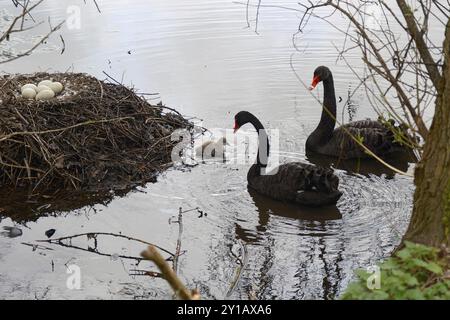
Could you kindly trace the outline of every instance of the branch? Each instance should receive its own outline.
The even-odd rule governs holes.
[[[140,254],[143,258],[154,262],[157,266],[163,275],[165,280],[169,283],[171,287],[177,296],[184,300],[199,300],[200,298],[198,291],[189,291],[183,283],[177,276],[174,271],[167,262],[161,255],[154,246],[149,246],[146,251],[144,251]]]
[[[100,235],[105,236],[107,236],[116,237],[138,242],[152,246],[157,248],[173,257],[175,255],[174,254],[167,250],[161,247],[143,240],[124,235],[120,234],[111,233],[103,232],[92,232],[88,233],[85,233],[68,236],[55,239],[42,240],[38,240],[35,242],[43,242],[55,244],[61,244],[63,240],[67,240],[71,241],[72,239],[86,236],[89,238],[94,238]]]
[[[378,68],[374,69],[381,75],[387,79],[393,86],[396,90],[399,96],[400,100],[407,108],[414,120],[419,132],[425,140],[428,134],[428,129],[422,119],[417,113],[408,98],[406,94],[392,73],[386,62],[382,56],[372,40],[369,36],[365,29],[356,19],[356,18],[338,4],[328,1],[329,5],[338,10],[348,18],[353,24],[356,28],[358,32],[364,39],[367,42],[371,49],[373,54],[381,65],[382,71]],[[372,67],[373,65],[369,66]]]
[[[46,40],[56,31],[60,29],[65,22],[65,21],[60,22],[57,26],[51,28],[49,32],[43,37],[32,47],[26,51],[17,55],[17,56],[11,58],[6,60],[0,61],[0,64],[4,64],[18,59],[22,57],[30,55],[33,51],[37,48]],[[1,43],[1,38],[0,41]]]
[[[21,19],[22,19],[27,15],[34,9],[41,4],[44,0],[41,0],[29,8],[27,8],[27,6],[24,7],[22,13],[13,20],[9,27],[0,38],[0,43],[6,39],[8,39],[9,35],[13,32],[13,29],[17,22]]]
[[[181,254],[181,242],[183,230],[183,225],[182,218],[183,212],[181,206],[179,209],[178,221],[177,222],[179,226],[179,230],[176,248],[175,255],[173,261],[173,268],[175,273],[177,274],[178,272],[178,261],[179,257]]]
[[[62,128],[40,131],[31,131],[15,132],[2,136],[0,136],[0,142],[7,140],[15,136],[24,135],[38,135],[51,133],[60,132],[75,128],[82,126],[95,124],[102,123],[107,123],[117,121],[121,121],[129,119],[135,119],[132,117],[120,117],[122,118],[109,119],[99,120],[97,121],[93,120],[89,120],[84,122],[78,123],[74,125]]]
[[[407,24],[407,30],[415,42],[420,55],[424,63],[430,77],[430,78],[438,93],[442,92],[441,81],[442,77],[440,73],[436,63],[431,55],[427,45],[424,40],[422,32],[420,32],[418,27],[415,21],[413,13],[408,5],[405,0],[397,0],[397,3],[400,9]]]

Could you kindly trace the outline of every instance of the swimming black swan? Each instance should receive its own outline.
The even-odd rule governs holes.
[[[379,121],[365,120],[351,122],[336,129],[334,129],[336,121],[336,99],[333,78],[330,69],[324,66],[320,66],[315,70],[313,79],[310,90],[315,88],[319,82],[323,82],[324,91],[323,108],[320,122],[316,129],[311,133],[306,142],[306,150],[326,155],[339,157],[345,159],[370,157],[348,134],[343,128],[347,129],[353,136],[361,138],[364,145],[378,156],[385,156],[393,153],[402,152],[406,152],[411,155],[413,154],[411,149],[395,141],[394,134],[388,126]],[[405,128],[397,127],[399,129],[406,133]],[[332,115],[332,117],[325,109],[326,107]],[[392,121],[389,125],[393,126]]]
[[[254,126],[258,133],[258,150],[256,163],[252,165],[247,174],[248,186],[259,193],[274,199],[282,201],[292,202],[303,205],[312,206],[320,206],[336,204],[342,193],[338,190],[339,180],[337,176],[333,174],[332,170],[298,162],[287,163],[280,166],[267,173],[265,171],[267,166],[270,146],[267,134],[261,122],[252,114],[246,111],[241,111],[235,115],[235,119],[234,132],[244,125],[250,123]]]

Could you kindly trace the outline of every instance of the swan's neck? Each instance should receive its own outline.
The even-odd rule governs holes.
[[[333,77],[331,76],[323,82],[324,91],[323,108],[321,118],[319,123],[317,127],[314,131],[310,136],[312,140],[309,142],[316,144],[314,145],[319,145],[328,141],[331,137],[335,126],[336,120],[336,100],[334,84]]]
[[[255,117],[253,116],[249,121],[254,127],[257,131],[258,135],[258,150],[256,164],[258,167],[263,168],[267,167],[270,148],[268,137],[267,133],[261,122]]]

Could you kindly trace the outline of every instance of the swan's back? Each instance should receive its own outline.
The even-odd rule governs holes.
[[[378,121],[368,120],[362,120],[346,124],[334,130],[332,135],[325,145],[315,147],[318,149],[312,151],[327,155],[339,157],[343,159],[360,158],[366,158],[370,156],[357,142],[350,137],[348,133],[361,140],[364,145],[378,156],[384,156],[399,152],[409,153],[412,157],[413,153],[410,148],[397,142],[394,134],[391,128],[384,124]],[[404,135],[408,135],[407,132],[398,126],[393,130],[402,130]]]
[[[338,189],[339,179],[332,171],[332,170],[298,162],[291,162],[280,166],[273,171],[269,173],[261,175],[260,167],[256,164],[251,167],[247,175],[249,187],[262,194],[277,200],[291,202],[311,206],[319,206],[335,204],[342,194]]]

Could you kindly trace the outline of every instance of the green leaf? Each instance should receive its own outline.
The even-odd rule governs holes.
[[[362,280],[365,282],[368,278],[370,275],[366,270],[362,269],[357,269],[356,271],[355,269],[355,274]]]
[[[419,284],[419,282],[417,278],[409,274],[408,273],[406,278],[405,276],[405,283],[410,287],[418,286]]]
[[[418,289],[412,289],[414,290],[409,290],[406,292],[405,293],[404,297],[405,299],[416,300],[423,300],[425,299],[425,295]]]
[[[362,269],[356,270],[357,280],[349,285],[342,297],[344,299],[412,299],[416,300],[431,299],[450,299],[450,281],[447,277],[443,276],[448,270],[447,259],[449,259],[448,254],[442,258],[439,249],[409,242],[405,242],[405,247],[394,256],[380,263],[379,265],[381,272],[381,289],[369,290],[367,287],[367,280],[371,274]]]
[[[403,260],[406,260],[411,258],[411,254],[409,249],[407,248],[404,249],[396,253],[397,257],[398,257]]]
[[[425,266],[425,268],[431,272],[439,275],[443,274],[443,270],[442,270],[441,266],[434,262],[428,262]]]
[[[396,261],[392,259],[388,259],[383,263],[381,264],[380,268],[384,270],[386,270],[395,269],[399,267]]]
[[[378,300],[386,300],[390,298],[390,296],[387,292],[380,290],[374,290],[372,295],[371,299]]]

